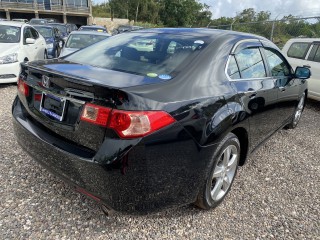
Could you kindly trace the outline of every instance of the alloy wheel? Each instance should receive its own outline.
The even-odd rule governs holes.
[[[214,201],[218,201],[224,197],[230,187],[235,176],[238,163],[239,153],[237,147],[234,145],[230,145],[226,147],[226,148],[222,153],[218,159],[216,166],[214,170],[212,178],[211,192],[211,197]]]
[[[294,117],[293,124],[295,127],[298,123],[300,119],[304,108],[305,98],[305,92],[300,99],[300,100],[296,109],[296,110]]]

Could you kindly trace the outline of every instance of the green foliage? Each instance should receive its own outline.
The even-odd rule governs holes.
[[[237,31],[251,33],[263,36],[269,39],[272,37],[273,42],[274,42],[281,48],[289,39],[297,37],[320,37],[320,18],[315,18],[311,21],[306,19],[299,19],[292,15],[284,16],[281,20],[275,21],[269,17],[271,16],[270,12],[261,11],[256,13],[253,8],[249,8],[242,11],[243,12],[238,13],[236,17],[232,18],[221,17],[221,18],[213,20],[210,25],[213,29],[214,28],[229,30],[231,29]]]
[[[111,16],[111,11],[110,7],[108,3],[104,4],[94,5],[92,7],[92,13],[94,17],[110,18]]]
[[[127,18],[130,20],[145,22],[158,25],[163,25],[167,27],[175,27],[179,26],[183,27],[198,26],[198,27],[205,26],[211,21],[212,14],[208,5],[200,3],[198,0],[110,0],[105,4],[101,4],[93,7],[93,15],[99,17],[103,15],[107,16],[111,16],[115,18]]]

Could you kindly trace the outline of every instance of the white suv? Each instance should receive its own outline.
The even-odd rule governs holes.
[[[22,22],[4,21],[0,21],[0,84],[3,83],[17,82],[18,77],[20,72],[20,63],[30,61],[43,59],[46,55],[46,43],[44,38],[31,26]]]
[[[308,97],[314,99],[320,101],[320,38],[297,38],[295,39],[290,39],[285,45],[282,50],[283,54],[285,55],[292,66],[294,68],[298,66],[306,66],[310,68],[312,73],[311,77],[308,81],[308,90],[309,88]]]

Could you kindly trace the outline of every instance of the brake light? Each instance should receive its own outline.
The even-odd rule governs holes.
[[[112,129],[116,131],[118,135],[122,138],[136,138],[145,136],[150,134],[175,122],[176,120],[167,113],[163,111],[134,111],[112,110],[111,108],[107,108],[91,104],[86,104],[83,112],[81,118],[81,120],[89,122],[95,124],[105,126]]]
[[[83,111],[81,118],[81,120],[95,124],[103,126],[107,126],[107,122],[111,111],[112,109],[96,105],[90,104],[86,104]]]
[[[125,138],[143,137],[175,122],[175,119],[171,117],[168,113],[161,111],[127,111],[113,110],[110,121],[108,126],[116,131],[120,137]]]
[[[23,94],[24,96],[28,97],[29,95],[29,86],[20,78],[19,77],[17,87],[19,92]]]

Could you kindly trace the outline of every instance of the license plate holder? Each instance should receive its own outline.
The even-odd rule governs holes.
[[[40,111],[45,114],[61,122],[63,120],[64,116],[66,103],[66,99],[51,95],[52,94],[42,93],[40,108]]]

